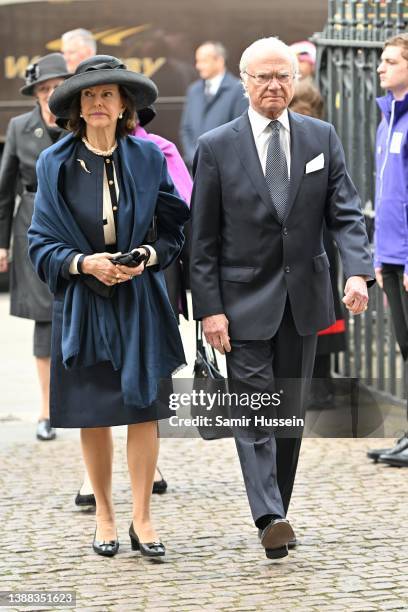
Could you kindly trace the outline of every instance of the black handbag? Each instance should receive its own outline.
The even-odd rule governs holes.
[[[110,286],[105,284],[98,280],[95,276],[91,275],[82,274],[79,278],[89,289],[101,297],[106,298],[112,298],[116,290],[116,285]]]
[[[217,398],[211,410],[208,411],[206,403],[192,404],[191,409],[191,414],[192,418],[199,417],[199,424],[196,426],[202,438],[206,440],[213,440],[233,436],[231,429],[226,425],[221,424],[225,419],[229,420],[229,414],[228,405],[224,404],[224,396],[227,390],[227,382],[221,372],[220,372],[214,348],[204,343],[201,322],[196,321],[196,358],[194,366],[194,373],[193,390],[198,393],[202,391],[206,394],[215,395]],[[207,421],[203,421],[206,417]]]

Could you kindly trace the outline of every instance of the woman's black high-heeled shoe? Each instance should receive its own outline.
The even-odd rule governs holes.
[[[112,557],[118,553],[119,547],[119,543],[118,539],[109,541],[102,541],[96,542],[96,528],[95,531],[93,545],[93,550],[98,554],[103,556]]]
[[[131,542],[131,546],[132,550],[140,550],[141,554],[148,557],[157,557],[165,555],[165,549],[164,545],[160,542],[142,543],[139,539],[135,531],[134,532],[133,522],[132,522],[129,529],[129,534]]]

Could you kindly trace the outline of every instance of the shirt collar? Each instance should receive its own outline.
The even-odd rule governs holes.
[[[211,91],[217,91],[225,75],[225,71],[224,73],[219,74],[214,77],[205,80],[205,82],[211,89]]]
[[[271,119],[262,115],[257,111],[250,105],[248,111],[249,120],[255,137],[261,136],[261,134],[271,122]],[[290,127],[288,111],[286,108],[282,113],[277,119],[286,130],[290,133]]]

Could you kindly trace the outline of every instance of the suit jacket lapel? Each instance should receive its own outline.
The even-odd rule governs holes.
[[[288,199],[286,207],[285,220],[288,218],[296,197],[301,182],[304,175],[306,162],[308,159],[308,151],[309,147],[307,139],[307,135],[302,117],[289,111],[291,151],[291,164],[290,181]]]
[[[255,188],[261,197],[264,204],[273,215],[279,221],[275,207],[272,202],[268,189],[256,147],[252,131],[247,112],[240,117],[238,124],[234,128],[237,132],[235,143],[235,147],[238,155],[244,168]]]

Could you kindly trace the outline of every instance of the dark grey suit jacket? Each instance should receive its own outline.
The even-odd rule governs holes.
[[[241,115],[248,106],[248,101],[245,96],[241,81],[227,71],[216,94],[208,102],[204,92],[205,82],[201,79],[191,84],[187,90],[186,100],[181,119],[180,136],[183,148],[183,155],[187,164],[191,167],[197,146],[198,138],[204,133],[230,121]]]
[[[324,250],[322,228],[324,218],[340,249],[345,276],[360,275],[375,276],[358,194],[346,170],[343,149],[332,125],[316,119],[289,112],[291,135],[291,174],[287,210],[283,224],[279,221],[269,194],[257,152],[247,112],[235,120],[201,137],[194,164],[195,178],[192,202],[192,226],[191,283],[195,318],[199,319],[212,314],[225,313],[230,322],[229,333],[233,340],[259,340],[274,337],[281,321],[288,296],[297,330],[300,335],[312,334],[331,325],[335,319],[328,258]],[[324,156],[324,166],[314,172],[306,173],[306,164],[321,154]]]

